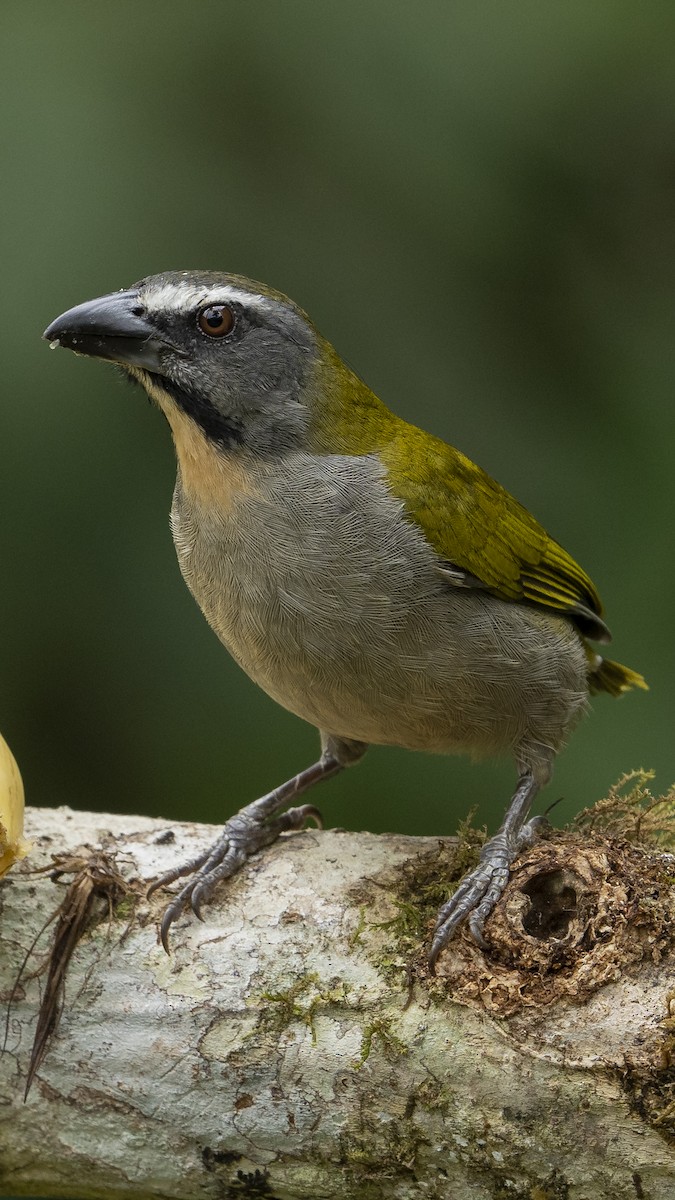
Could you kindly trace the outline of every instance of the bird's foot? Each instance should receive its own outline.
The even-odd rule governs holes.
[[[488,948],[484,933],[484,925],[506,888],[511,867],[518,854],[526,847],[532,844],[548,825],[545,817],[537,816],[521,826],[517,832],[502,829],[485,843],[481,851],[479,865],[464,877],[454,893],[439,910],[429,957],[429,965],[433,975],[439,955],[451,939],[459,925],[466,920],[473,939],[483,949]]]
[[[283,832],[300,829],[311,818],[321,827],[321,816],[318,809],[308,804],[280,811],[290,801],[308,790],[314,784],[330,777],[342,769],[342,764],[330,753],[325,750],[321,759],[277,788],[242,809],[227,821],[220,836],[207,851],[179,867],[173,869],[154,882],[148,890],[148,896],[179,878],[192,876],[166,907],[160,923],[160,937],[165,950],[169,954],[169,933],[171,926],[189,904],[194,914],[201,920],[201,905],[210,898],[216,885],[222,880],[230,877],[254,854],[273,843]]]
[[[189,905],[196,917],[201,919],[201,906],[209,900],[217,884],[235,874],[251,856],[274,842],[283,832],[301,829],[309,819],[321,827],[321,816],[317,808],[308,804],[292,808],[267,821],[256,809],[257,801],[238,812],[226,823],[218,839],[201,855],[170,871],[154,882],[148,890],[148,895],[187,875],[193,876],[178,892],[164,910],[160,924],[160,936],[163,947],[169,954],[169,932],[172,925]]]

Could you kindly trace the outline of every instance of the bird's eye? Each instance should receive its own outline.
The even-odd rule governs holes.
[[[211,337],[218,338],[224,337],[232,330],[235,320],[233,310],[227,305],[218,305],[207,306],[198,313],[198,326],[203,333]]]

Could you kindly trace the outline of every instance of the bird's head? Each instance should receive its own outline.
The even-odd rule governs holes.
[[[311,416],[312,380],[316,375],[325,344],[301,309],[283,294],[242,277],[211,272],[183,272],[163,273],[143,279],[129,289],[105,295],[71,309],[53,321],[42,336],[52,344],[119,364],[128,375],[140,383],[165,413],[173,427],[187,417],[211,443],[227,451],[242,447],[260,454],[283,452],[304,445]]]

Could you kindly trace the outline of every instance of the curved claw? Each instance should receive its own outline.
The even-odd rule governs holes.
[[[291,808],[282,813],[277,817],[267,823],[268,830],[276,836],[281,832],[296,831],[302,829],[308,820],[314,820],[318,828],[323,828],[323,820],[320,810],[314,805],[307,804]]]
[[[484,935],[484,926],[488,913],[481,913],[480,908],[474,912],[470,917],[468,921],[468,925],[472,938],[481,949],[485,951],[488,947],[488,943]]]
[[[439,911],[428,961],[431,973],[435,975],[435,967],[439,956],[460,924],[466,919],[472,939],[483,951],[487,950],[489,945],[484,934],[485,922],[493,911],[507,886],[511,865],[521,850],[533,843],[548,824],[543,817],[535,817],[524,825],[512,839],[501,833],[488,841],[483,848],[479,865],[463,879],[454,893]]]
[[[172,925],[181,913],[183,908],[183,893],[181,892],[165,909],[160,922],[159,931],[161,943],[166,953],[170,954],[169,932]]]
[[[161,921],[159,931],[161,944],[166,954],[170,956],[171,952],[169,938],[169,931],[172,921],[167,919],[167,914],[166,911]]]
[[[160,938],[165,951],[169,953],[169,932],[171,926],[189,904],[195,916],[202,921],[201,905],[209,899],[216,885],[222,880],[231,877],[254,854],[273,843],[282,832],[301,828],[311,818],[322,828],[321,814],[315,806],[307,804],[280,812],[281,807],[321,780],[329,778],[342,769],[343,763],[326,751],[320,760],[279,787],[239,811],[225,825],[220,836],[207,851],[163,875],[151,884],[147,892],[148,898],[161,888],[189,874],[194,878],[180,889],[165,909],[159,925]]]
[[[476,869],[463,879],[455,892],[439,911],[428,961],[431,973],[435,975],[435,966],[440,954],[452,937],[461,922],[477,909],[490,884],[491,876],[485,869],[484,864],[480,864]],[[479,924],[477,938],[470,923],[469,927],[477,942],[482,949],[488,948],[481,929],[488,914],[486,912]],[[479,908],[475,916],[479,917]]]
[[[324,829],[324,824],[322,814],[318,808],[314,805],[306,804],[297,810],[302,814],[302,824],[304,825],[307,821],[312,820],[314,821],[318,829]]]

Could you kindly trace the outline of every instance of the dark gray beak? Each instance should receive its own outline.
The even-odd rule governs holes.
[[[103,296],[68,310],[49,325],[42,336],[54,347],[58,345],[70,349],[79,354],[96,357],[125,365],[136,366],[153,373],[163,373],[162,362],[163,353],[168,349],[175,350],[148,319],[136,289]]]

